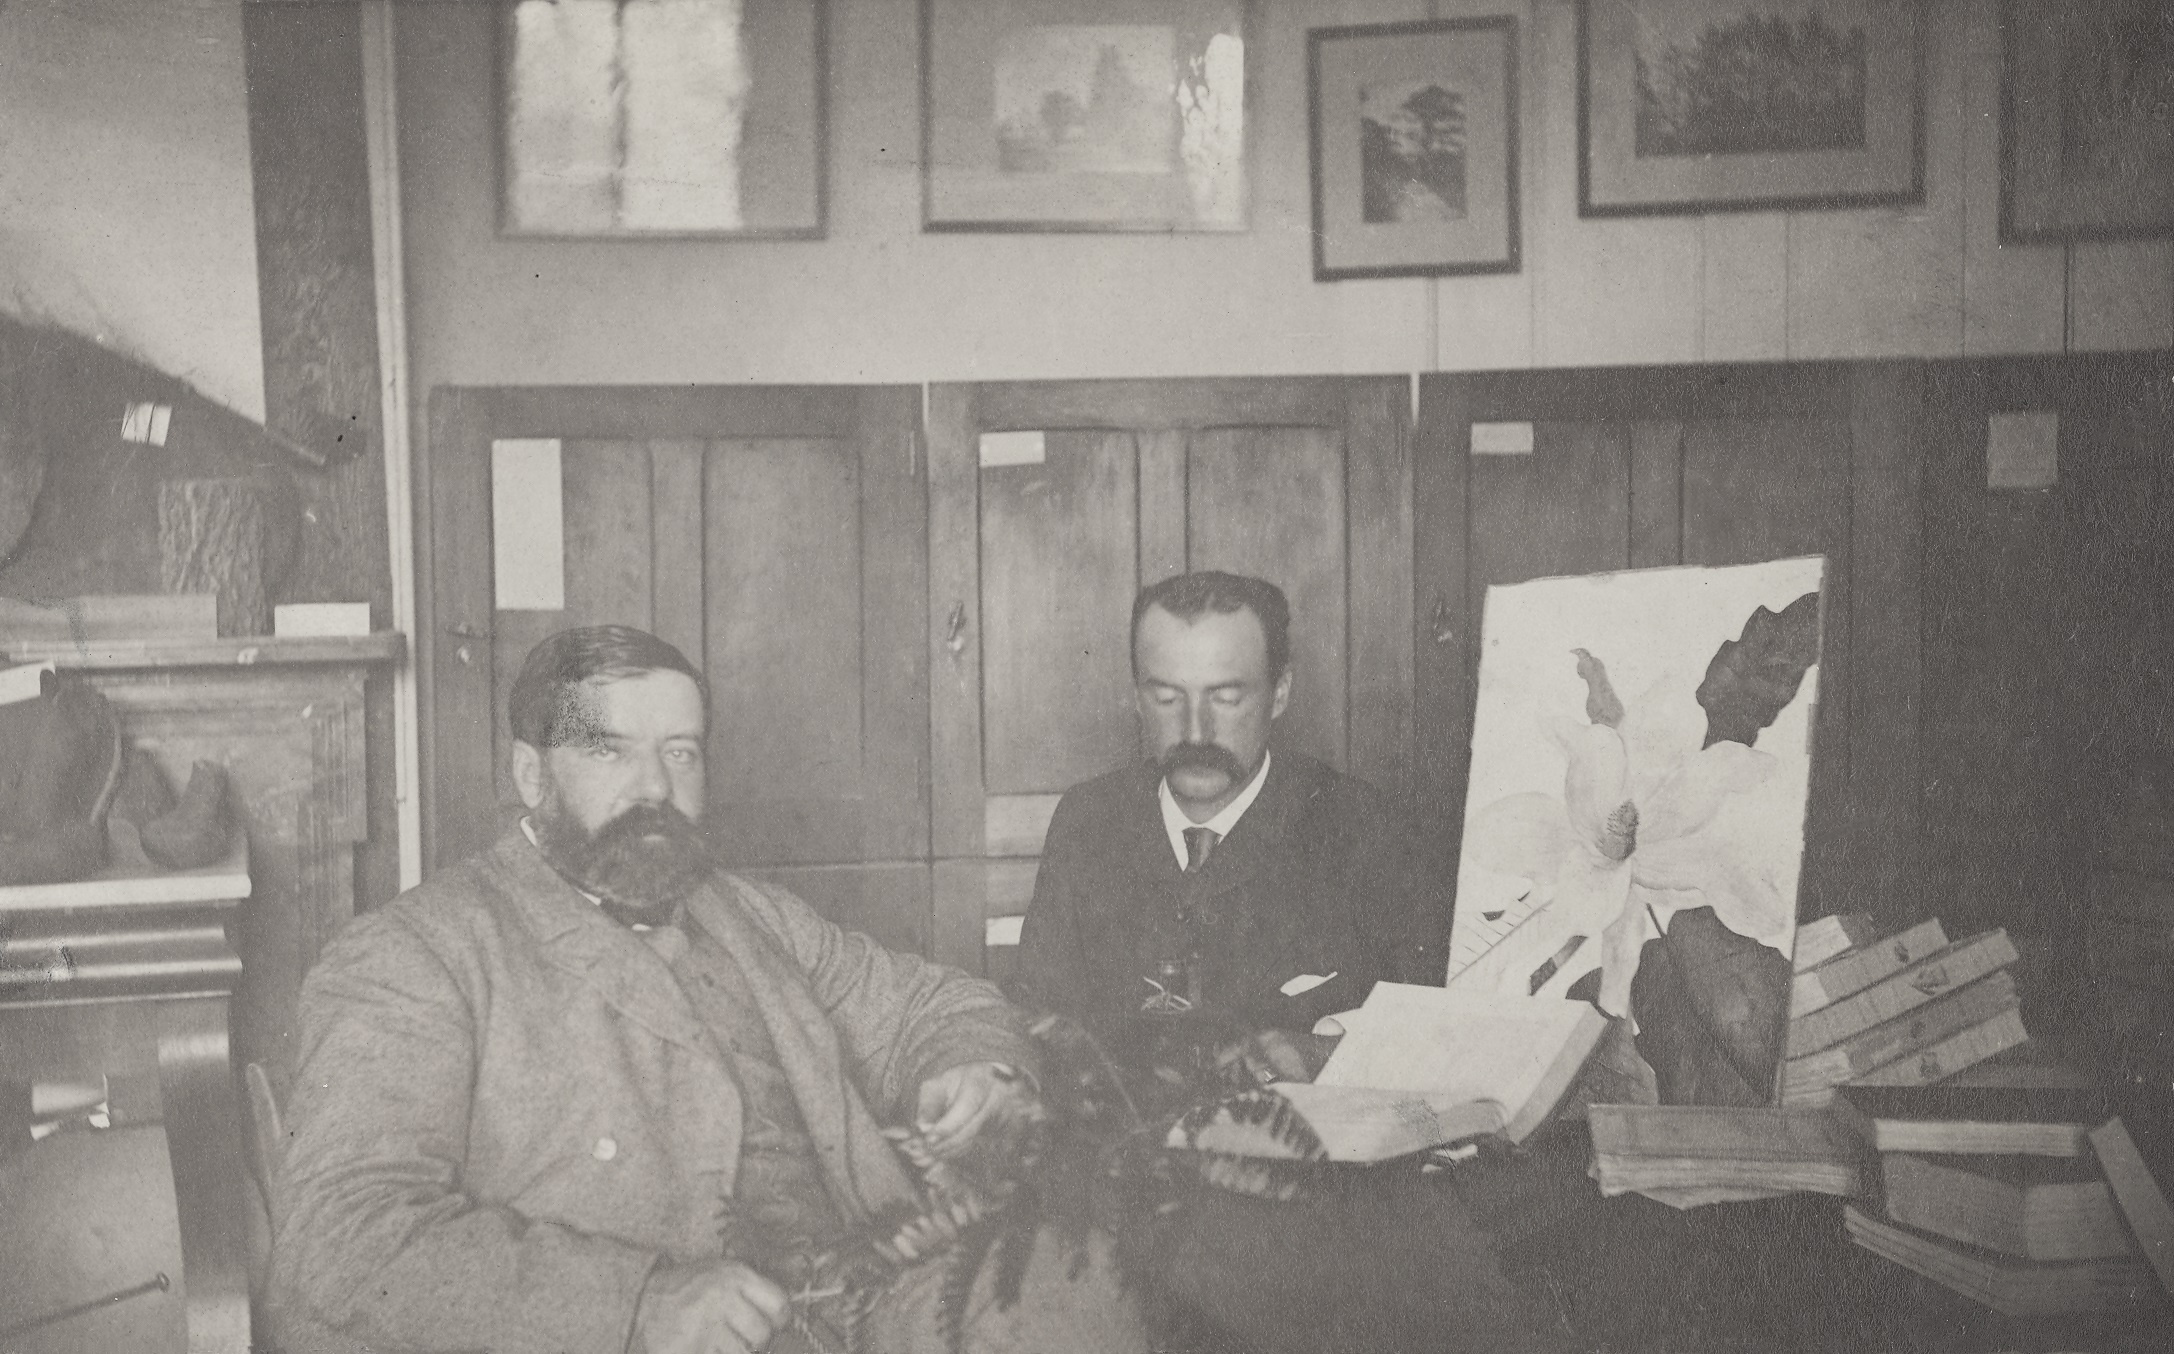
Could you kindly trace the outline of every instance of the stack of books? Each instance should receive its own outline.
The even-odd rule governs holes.
[[[1593,1149],[1591,1174],[1606,1197],[1633,1191],[1680,1208],[1799,1192],[1813,1192],[1849,1196],[1860,1193],[1862,1152],[1852,1136],[1822,1109],[1595,1104],[1587,1111]]]
[[[2170,1242],[2140,1243],[2147,1225],[2131,1221],[2130,1193],[2145,1211],[2158,1192],[2101,1093],[2076,1089],[1948,1086],[1849,1088],[1829,1108],[1835,1122],[1879,1154],[1879,1188],[1871,1199],[1845,1208],[1846,1228],[1854,1243],[2004,1314],[2023,1317],[2127,1309],[2158,1300],[2152,1266]],[[2116,1187],[2113,1159],[2127,1145],[2119,1166],[2144,1182]]]
[[[1950,943],[1937,918],[1884,937],[1872,937],[1869,921],[1860,914],[1819,919],[1799,929],[1781,1093],[1783,1105],[1825,1105],[1839,1086],[1915,1086],[1932,1084],[2027,1041],[2010,967],[2019,956],[2006,932],[1996,929]]]

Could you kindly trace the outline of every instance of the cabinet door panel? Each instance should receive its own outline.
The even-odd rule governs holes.
[[[1282,588],[1290,602],[1294,697],[1276,730],[1276,743],[1340,766],[1347,763],[1347,548],[1344,451],[1340,430],[1309,428],[1216,428],[1195,433],[1190,450],[1187,499],[1189,568],[1223,570],[1266,578]]]
[[[1411,507],[1406,384],[1374,377],[1260,380],[1068,382],[933,386],[929,394],[929,653],[936,953],[972,969],[982,966],[984,922],[1025,909],[1050,815],[1062,790],[1138,756],[1127,625],[1137,587],[1189,568],[1224,568],[1273,578],[1292,596],[1296,691],[1277,740],[1344,766],[1364,747],[1367,775],[1399,791],[1409,756]],[[1039,431],[1044,459],[1031,465],[980,465],[983,433]]]
[[[618,622],[655,630],[704,667],[712,688],[709,829],[735,862],[752,865],[918,858],[926,853],[925,502],[918,477],[914,391],[869,388],[589,389],[522,388],[436,391],[429,477],[434,558],[431,625],[418,638],[430,698],[428,860],[434,866],[482,847],[520,811],[507,776],[506,692],[529,650],[546,635],[572,625]],[[507,438],[558,441],[564,606],[558,610],[496,609],[492,557],[491,443]]]
[[[819,801],[854,797],[862,771],[861,561],[857,461],[852,444],[832,440],[738,440],[713,443],[706,458],[704,556],[672,565],[703,571],[707,598],[705,664],[712,685],[711,800],[727,812],[750,803],[750,792],[790,785],[794,797]]]
[[[981,665],[983,676],[983,778],[989,795],[1053,795],[1115,763],[1132,745],[1131,683],[1124,621],[1138,586],[1139,503],[1138,457],[1134,438],[1124,432],[1083,431],[1048,433],[1046,458],[1041,464],[982,468],[980,473]]]

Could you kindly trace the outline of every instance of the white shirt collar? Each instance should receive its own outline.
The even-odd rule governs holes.
[[[1215,833],[1218,841],[1227,837],[1257,797],[1265,781],[1273,754],[1264,752],[1262,763],[1252,778],[1231,802],[1204,823],[1193,823],[1177,803],[1166,778],[1157,783],[1163,823],[1176,859],[1181,869],[1189,863],[1184,831],[1193,827],[1205,827]]]

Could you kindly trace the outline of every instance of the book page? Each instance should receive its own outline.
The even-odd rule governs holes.
[[[1603,1019],[1589,1004],[1545,997],[1527,998],[1385,982],[1376,984],[1363,1007],[1337,1017],[1347,1032],[1314,1084],[1425,1092],[1429,1102],[1494,1101],[1513,1116],[1545,1081],[1568,1044],[1581,1042],[1580,1055],[1590,1048],[1581,1031]]]

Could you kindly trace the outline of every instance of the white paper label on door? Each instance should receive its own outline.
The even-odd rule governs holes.
[[[986,469],[995,467],[1044,464],[1046,457],[1045,434],[1036,430],[981,433],[978,446],[980,468]]]
[[[565,608],[561,444],[558,439],[494,439],[491,449],[491,484],[495,607],[500,610],[561,610]]]
[[[1989,416],[1987,466],[1989,489],[2050,490],[2058,480],[2058,414],[2052,411],[1998,412]]]
[[[1534,452],[1534,427],[1532,422],[1476,422],[1471,425],[1470,451],[1474,455],[1526,455]]]

